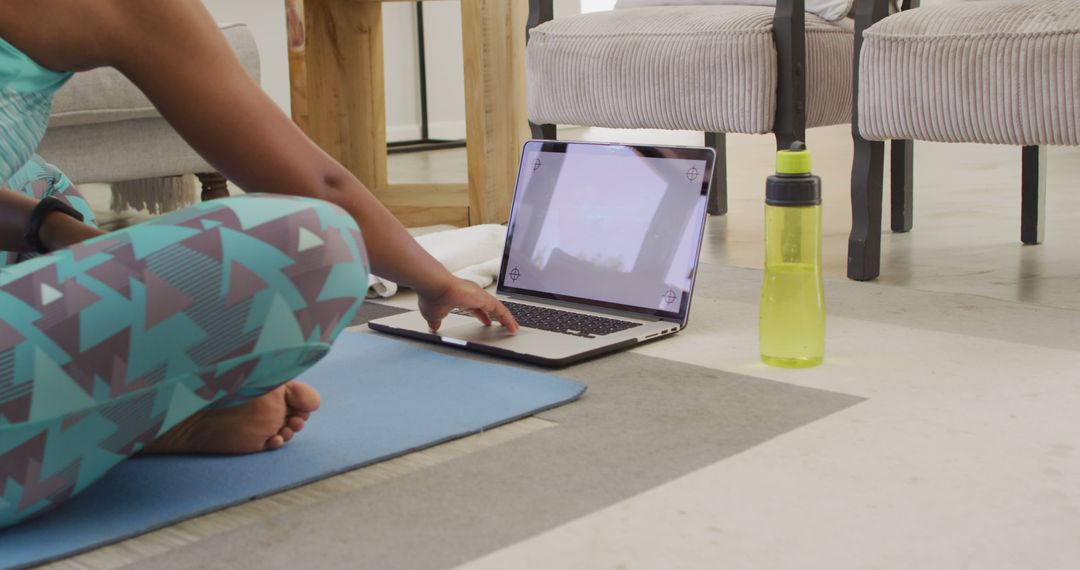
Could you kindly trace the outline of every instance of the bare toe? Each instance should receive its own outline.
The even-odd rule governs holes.
[[[309,414],[319,408],[321,399],[317,391],[309,385],[296,381],[291,381],[285,385],[285,400],[287,405],[294,415]]]
[[[284,442],[288,442],[293,438],[294,434],[293,430],[287,427],[283,427],[277,434],[282,438]]]
[[[286,440],[279,434],[273,436],[266,441],[266,449],[271,450],[278,449],[284,446]]]
[[[296,416],[290,416],[286,421],[286,427],[290,429],[294,432],[298,432],[302,430],[306,424],[306,420],[304,418]]]

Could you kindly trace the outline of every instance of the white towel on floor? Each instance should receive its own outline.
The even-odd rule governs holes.
[[[457,277],[470,281],[481,287],[486,287],[492,284],[498,276],[506,234],[506,227],[494,224],[487,224],[423,234],[416,238],[420,245]],[[390,280],[372,275],[370,279],[368,297],[390,297],[397,293],[398,285]]]

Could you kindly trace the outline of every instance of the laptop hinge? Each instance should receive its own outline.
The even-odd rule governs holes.
[[[682,323],[677,319],[653,316],[634,312],[560,300],[556,300],[519,293],[499,293],[498,296],[516,300],[528,301],[541,304],[593,312],[620,317],[626,319],[640,320],[647,322],[663,322]]]

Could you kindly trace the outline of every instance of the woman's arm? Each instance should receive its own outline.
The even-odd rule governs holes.
[[[250,78],[201,2],[197,0],[12,0],[5,4],[23,5],[0,15],[27,19],[26,11],[49,17],[53,42],[23,30],[41,27],[0,25],[0,35],[9,27],[37,52],[27,54],[44,64],[69,70],[108,65],[117,68],[141,88],[181,136],[220,172],[245,190],[315,197],[337,204],[354,217],[362,230],[374,273],[413,288],[421,295],[421,309],[435,329],[452,306],[473,310],[484,322],[488,313],[513,331],[517,325],[503,305],[482,290],[453,277],[421,247],[358,179],[308,139]]]
[[[17,252],[30,252],[30,247],[25,237],[30,216],[38,201],[28,196],[5,187],[0,187],[0,251]],[[58,212],[51,212],[44,217],[37,236],[50,251],[62,248],[104,233],[103,231],[83,223],[65,214]]]

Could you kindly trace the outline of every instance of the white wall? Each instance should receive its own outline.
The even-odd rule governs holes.
[[[586,13],[610,10],[614,8],[616,0],[581,0],[581,12]]]
[[[423,7],[424,17],[430,134],[431,138],[452,140],[465,138],[465,113],[463,56],[460,7],[459,2],[426,2]],[[416,104],[419,109],[419,95],[415,94]],[[419,123],[418,110],[415,120]]]
[[[386,97],[387,137],[389,141],[412,140],[420,137],[419,72],[418,68],[416,26],[415,21],[416,11],[413,3],[391,2],[383,5],[383,31]]]
[[[465,137],[463,62],[460,11],[459,2],[426,2],[424,6],[430,137],[456,139]],[[407,2],[390,2],[383,5],[387,130],[388,139],[392,141],[418,138],[420,134],[420,113],[415,5]],[[287,114],[290,108],[287,42],[284,12],[284,0],[202,0],[218,22],[247,24],[252,31],[260,50],[263,88]],[[615,0],[555,0],[556,17],[579,13],[583,2],[611,3]]]

